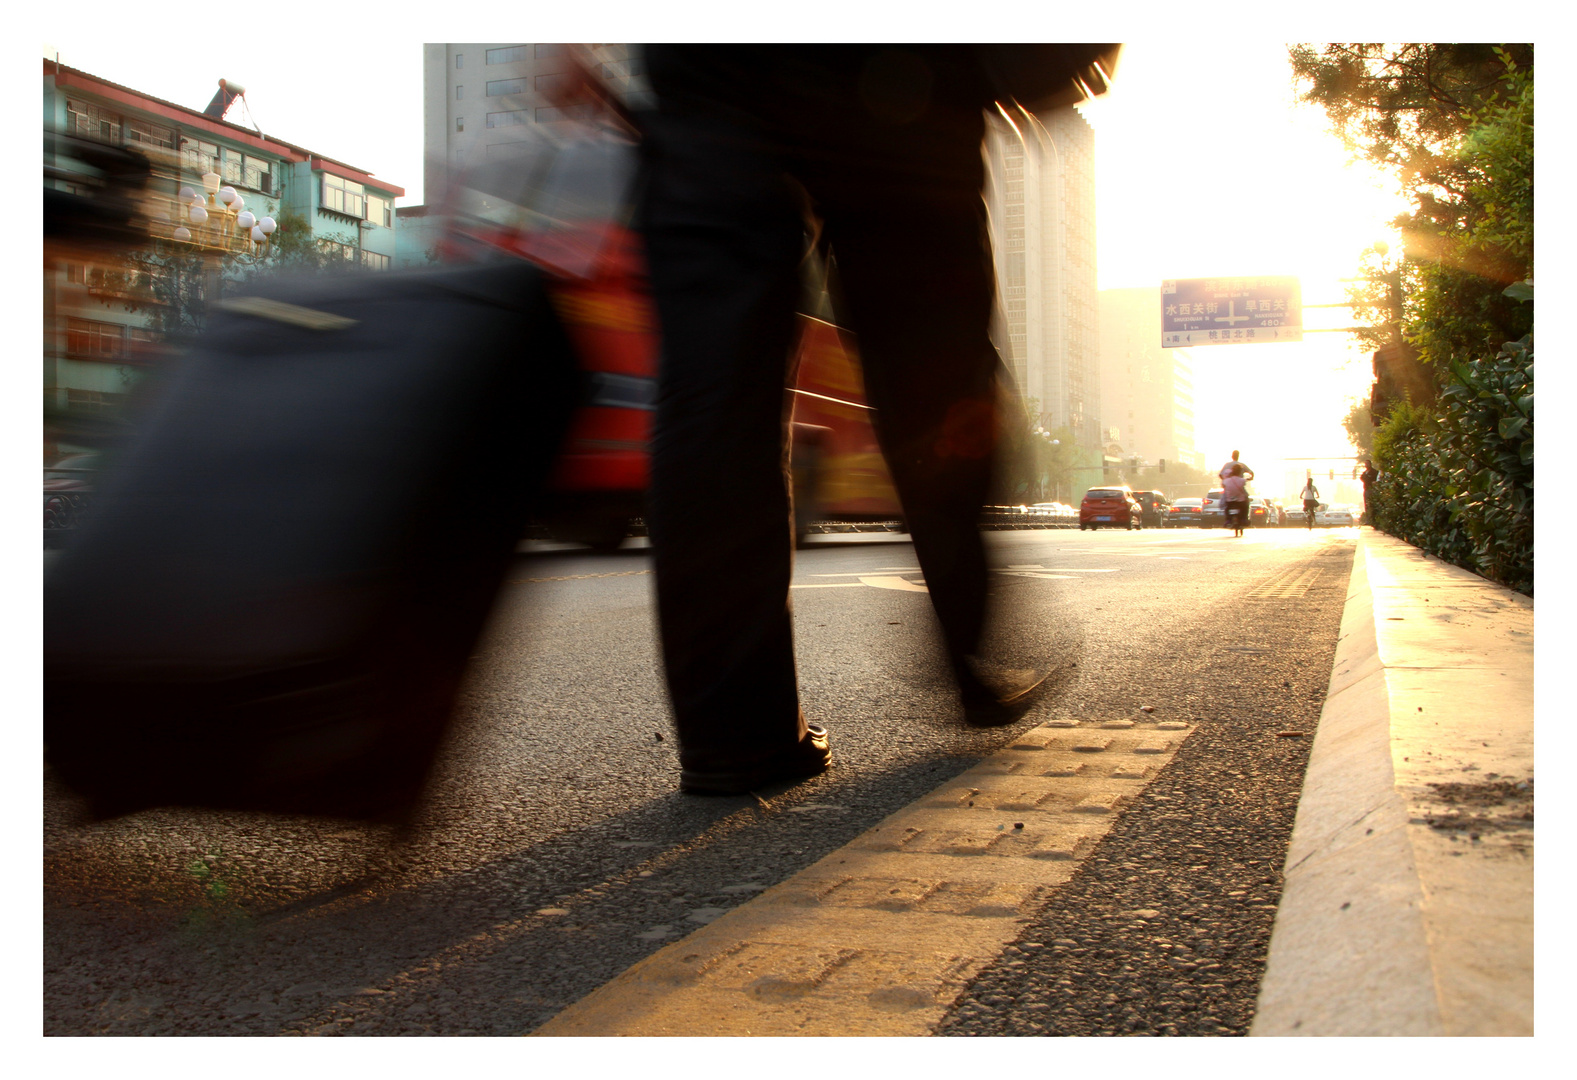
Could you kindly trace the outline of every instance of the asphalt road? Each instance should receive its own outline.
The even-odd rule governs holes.
[[[797,557],[794,598],[804,710],[832,728],[835,768],[823,778],[751,799],[682,796],[653,635],[649,559],[639,549],[601,558],[574,551],[540,551],[515,561],[458,710],[455,731],[414,836],[337,822],[161,810],[83,827],[70,797],[45,777],[44,1031],[48,1034],[524,1034],[650,952],[804,867],[960,772],[1039,720],[1121,718],[1148,704],[1158,715],[1204,722],[1010,952],[980,977],[942,1028],[942,1034],[1245,1033],[1279,890],[1280,870],[1309,740],[1323,702],[1355,540],[1349,530],[1269,530],[1234,539],[1221,530],[991,533],[1000,607],[996,646],[1004,662],[1058,667],[1059,687],[1016,728],[976,733],[959,722],[910,544],[895,536],[824,537]]]

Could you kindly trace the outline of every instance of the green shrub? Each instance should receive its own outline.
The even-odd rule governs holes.
[[[1371,519],[1376,527],[1437,556],[1531,596],[1533,592],[1534,454],[1533,431],[1533,347],[1531,334],[1515,342],[1507,342],[1493,359],[1452,364],[1450,383],[1442,388],[1437,418],[1406,406],[1398,407],[1376,433],[1376,460],[1382,471],[1371,492]]]

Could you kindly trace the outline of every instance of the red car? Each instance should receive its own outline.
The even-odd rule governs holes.
[[[1127,486],[1090,488],[1085,494],[1081,503],[1079,514],[1081,530],[1105,527],[1123,527],[1131,530],[1143,528],[1143,509]]]

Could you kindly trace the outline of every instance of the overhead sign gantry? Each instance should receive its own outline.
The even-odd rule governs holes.
[[[1174,348],[1229,344],[1261,344],[1303,340],[1300,280],[1295,275],[1164,280],[1161,287],[1162,348]]]

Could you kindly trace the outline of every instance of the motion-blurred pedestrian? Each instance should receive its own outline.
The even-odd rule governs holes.
[[[1036,672],[993,678],[979,650],[988,619],[987,566],[976,520],[988,490],[997,438],[996,353],[987,334],[995,290],[982,189],[983,108],[1016,96],[1036,110],[1079,99],[1090,86],[1103,89],[1115,46],[647,46],[645,61],[658,107],[640,115],[645,171],[640,209],[662,339],[650,510],[663,655],[679,738],[683,789],[699,793],[740,793],[767,783],[813,775],[831,763],[826,730],[806,722],[798,702],[789,596],[793,535],[788,458],[790,360],[807,238],[815,236],[836,267],[846,324],[855,333],[878,437],[899,494],[969,723],[995,726],[1022,716],[1043,676]]]

